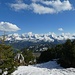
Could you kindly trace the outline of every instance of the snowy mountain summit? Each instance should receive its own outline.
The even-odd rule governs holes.
[[[18,33],[10,34],[6,36],[6,41],[26,41],[37,42],[41,41],[48,42],[54,42],[55,40],[60,41],[70,39],[75,39],[75,34],[65,33],[60,34],[62,35],[57,35],[54,33],[48,32],[50,33],[44,34],[35,34],[31,32],[27,33],[26,33],[19,35]]]
[[[49,62],[35,65],[31,66],[30,65],[28,66],[22,66],[18,67],[18,68],[14,73],[13,71],[12,75],[75,75],[75,68],[69,68],[65,69],[59,66],[56,62],[57,61],[49,61]]]

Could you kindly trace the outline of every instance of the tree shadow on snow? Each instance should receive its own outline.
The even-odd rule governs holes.
[[[53,69],[63,69],[59,64],[58,65],[56,61],[49,61],[49,62],[38,64],[32,66],[42,68]]]

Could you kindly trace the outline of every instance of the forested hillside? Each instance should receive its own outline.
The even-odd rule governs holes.
[[[75,40],[73,41],[72,41],[68,39],[64,44],[55,45],[57,46],[55,47],[51,48],[46,51],[42,52],[38,60],[38,62],[46,62],[50,60],[57,59],[57,61],[61,66],[66,67],[75,67],[75,63],[74,65],[75,61]]]

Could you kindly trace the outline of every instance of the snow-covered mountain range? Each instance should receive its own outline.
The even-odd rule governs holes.
[[[48,42],[54,42],[55,40],[60,41],[69,39],[73,39],[71,40],[75,39],[75,34],[65,33],[60,34],[62,35],[58,35],[53,32],[53,33],[50,32],[46,34],[35,34],[31,32],[27,33],[26,33],[19,35],[18,33],[10,34],[6,36],[6,41],[26,41],[37,42],[41,41]]]

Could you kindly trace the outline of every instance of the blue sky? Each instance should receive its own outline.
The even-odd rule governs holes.
[[[16,33],[20,33],[18,34],[24,33],[31,32],[40,34],[43,33],[53,32],[57,34],[64,33],[75,33],[75,8],[74,10],[75,6],[75,0],[55,0],[54,1],[54,5],[53,2],[53,0],[45,0],[47,1],[43,0],[0,0],[0,22],[7,22],[17,25],[21,30]],[[55,1],[57,2],[56,4]]]

